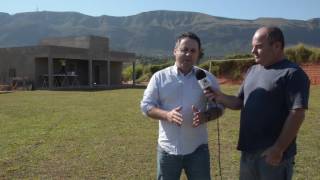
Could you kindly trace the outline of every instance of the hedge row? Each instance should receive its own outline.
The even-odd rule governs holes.
[[[198,66],[209,71],[216,76],[219,77],[223,76],[224,77],[230,79],[237,80],[242,78],[243,77],[243,73],[246,72],[247,69],[255,63],[254,60],[250,59],[246,59],[242,60],[236,60],[216,61],[209,61]],[[211,68],[210,66],[211,63]]]
[[[174,64],[173,60],[172,62],[170,62],[162,64],[155,64],[157,65],[149,64],[150,65],[138,64],[135,68],[135,75],[137,82],[148,81],[154,73],[160,70],[170,66]],[[132,70],[133,70],[131,66],[128,66],[122,71],[122,75],[123,81],[127,81],[132,80]]]
[[[208,60],[198,66],[209,71],[218,77],[221,76],[231,79],[236,80],[242,79],[243,75],[249,67],[255,63],[251,54],[239,54],[241,55],[226,56],[225,58],[226,60],[220,61],[216,61]],[[302,44],[289,48],[285,49],[285,54],[287,58],[299,64],[306,63],[320,63],[320,48],[308,47]],[[152,75],[152,74],[173,64],[173,60],[163,64],[138,64],[136,67],[135,77],[136,75],[137,82],[142,81],[148,81]],[[130,67],[125,68],[122,73],[124,81],[132,80],[132,67],[128,66]],[[246,58],[242,60],[227,60],[229,59],[237,59],[240,58]]]
[[[320,63],[320,48],[308,47],[302,44],[299,44],[299,45],[289,48],[285,50],[285,53],[288,58],[289,59],[299,64],[306,63]]]

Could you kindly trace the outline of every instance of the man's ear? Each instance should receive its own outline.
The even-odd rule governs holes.
[[[173,50],[173,55],[176,56],[176,51],[177,51],[175,47]]]
[[[275,49],[280,50],[282,51],[282,47],[281,42],[277,41],[276,43],[275,41],[273,45]]]

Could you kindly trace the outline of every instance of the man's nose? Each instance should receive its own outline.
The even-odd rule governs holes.
[[[192,52],[190,51],[188,51],[184,54],[187,56],[191,56],[192,54]]]
[[[251,54],[255,54],[256,53],[256,49],[253,47],[251,51]]]

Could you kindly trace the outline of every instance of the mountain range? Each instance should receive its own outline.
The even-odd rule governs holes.
[[[315,18],[308,20],[293,20],[277,18],[260,18],[252,20],[233,19],[213,16],[201,13],[177,11],[154,11],[146,12],[135,15],[122,17],[106,16],[106,15],[94,17],[75,12],[56,12],[43,11],[39,12],[33,12],[19,13],[12,15],[0,12],[0,47],[5,47],[35,45],[43,38],[52,37],[56,37],[92,35],[108,37],[110,40],[110,47],[114,50],[119,50],[133,52],[138,55],[155,56],[168,56],[172,55],[172,51],[176,37],[183,32],[188,31],[195,32],[201,38],[205,52],[205,55],[217,57],[240,53],[249,53],[250,49],[252,36],[256,29],[262,26],[278,26],[283,30],[285,37],[287,46],[291,46],[300,43],[320,47],[320,18]]]

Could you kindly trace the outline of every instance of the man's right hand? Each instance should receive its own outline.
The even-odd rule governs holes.
[[[177,107],[166,113],[166,120],[172,123],[174,123],[178,125],[179,126],[181,125],[183,120],[182,115],[180,112],[182,110],[182,106],[178,106],[180,107]]]
[[[234,110],[238,110],[242,108],[243,104],[243,100],[235,96],[229,95],[224,94],[224,93],[219,90],[209,90],[205,89],[204,92],[205,95],[209,100],[214,101],[217,103],[224,105],[224,106]]]
[[[224,94],[220,91],[219,90],[205,89],[204,92],[205,96],[210,100],[215,101],[219,103],[221,102]]]

